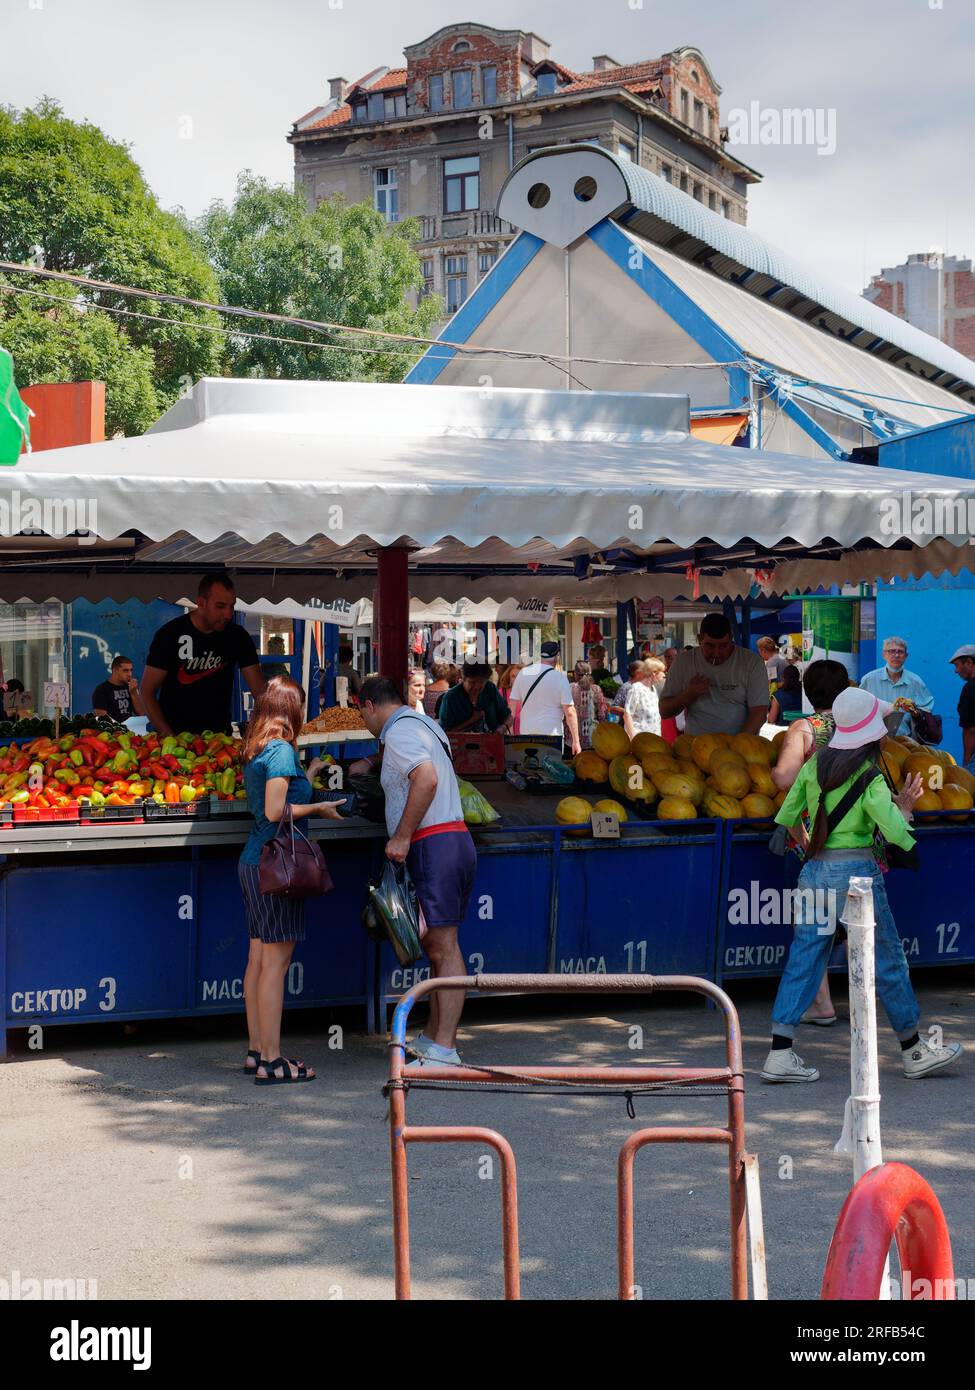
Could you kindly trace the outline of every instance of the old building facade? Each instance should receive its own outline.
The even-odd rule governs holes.
[[[594,142],[666,179],[727,219],[745,224],[747,189],[761,177],[729,152],[720,120],[720,89],[700,51],[684,47],[655,59],[624,66],[605,54],[594,58],[591,71],[574,72],[551,58],[548,43],[533,33],[467,23],[448,26],[405,50],[405,67],[379,69],[350,84],[343,78],[330,79],[329,100],[296,121],[288,138],[294,149],[296,187],[305,191],[311,205],[339,193],[349,202],[369,201],[391,222],[414,216],[421,222],[417,248],[423,264],[424,293],[439,292],[452,313],[489,270],[515,232],[494,213],[497,196],[507,172],[525,155],[542,146]]]
[[[863,292],[865,298],[944,342],[966,356],[975,359],[975,280],[971,260],[950,256],[939,250],[910,254],[904,264],[883,269]]]

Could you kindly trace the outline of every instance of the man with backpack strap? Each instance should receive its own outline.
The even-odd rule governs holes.
[[[563,725],[567,730],[573,756],[581,751],[578,719],[569,682],[564,672],[556,669],[560,651],[558,641],[543,642],[541,649],[541,660],[522,669],[516,678],[511,690],[509,701],[514,717],[514,726],[517,734],[533,736],[563,736]]]

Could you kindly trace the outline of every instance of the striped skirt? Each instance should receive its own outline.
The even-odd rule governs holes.
[[[259,865],[238,862],[238,874],[245,910],[250,938],[267,943],[296,942],[305,940],[305,901],[290,899],[274,894],[262,894],[258,889]]]

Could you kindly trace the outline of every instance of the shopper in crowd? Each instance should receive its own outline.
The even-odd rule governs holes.
[[[622,720],[627,697],[642,663],[639,659],[629,662],[627,670],[627,680],[620,685],[610,700],[609,709]]]
[[[586,658],[589,665],[593,681],[603,689],[604,693],[608,693],[605,689],[605,683],[618,684],[617,680],[610,669],[607,648],[600,642],[589,647]]]
[[[25,688],[22,682],[16,678],[11,678],[2,685],[3,695],[3,712],[8,718],[16,720],[29,714],[33,709],[32,696]]]
[[[756,648],[760,657],[764,661],[770,686],[778,684],[788,666],[787,658],[780,652],[778,645],[772,637],[764,636],[757,639]]]
[[[244,997],[250,1043],[244,1070],[254,1075],[256,1084],[309,1082],[316,1076],[313,1068],[282,1055],[280,1034],[285,980],[296,942],[305,939],[305,902],[259,892],[260,851],[276,834],[287,804],[295,820],[317,815],[338,820],[340,802],[313,803],[311,781],[323,763],[315,758],[304,772],[297,759],[297,739],[303,720],[305,693],[290,677],[274,677],[257,698],[242,750],[247,801],[254,822],[239,861],[238,872],[251,944],[244,979]]]
[[[802,677],[802,686],[813,710],[812,715],[793,721],[781,743],[776,761],[771,770],[772,779],[778,791],[787,791],[793,786],[801,768],[817,751],[828,745],[835,729],[832,711],[833,702],[850,684],[848,671],[839,661],[825,659],[810,663]],[[828,974],[825,968],[815,998],[800,1019],[801,1023],[830,1026],[836,1022],[836,1014],[829,988]],[[806,824],[800,822],[794,831],[796,844],[800,853],[805,853],[809,842]]]
[[[802,680],[798,668],[785,664],[783,669],[780,681],[771,701],[768,719],[771,724],[776,725],[793,722],[787,716],[796,716],[802,712]]]
[[[96,687],[92,695],[92,710],[96,715],[109,717],[120,723],[134,716],[144,716],[146,712],[134,673],[132,659],[120,654],[113,658],[109,677]]]
[[[623,717],[624,730],[631,739],[641,733],[661,734],[661,723],[659,703],[659,690],[665,678],[664,662],[658,658],[651,657],[637,664],[626,698]]]
[[[932,711],[934,706],[934,697],[921,677],[906,669],[905,665],[908,655],[907,643],[901,636],[889,636],[883,640],[882,651],[884,665],[864,675],[860,682],[860,686],[878,698],[891,704],[899,698],[910,700],[919,710]],[[906,712],[897,726],[892,729],[893,734],[910,734],[911,726],[910,715]]]
[[[956,673],[964,682],[957,708],[958,717],[963,739],[963,763],[966,770],[975,776],[975,645],[967,644],[958,648],[951,660]]]
[[[340,644],[337,653],[338,662],[335,674],[348,680],[348,693],[350,698],[358,700],[361,688],[362,680],[353,663],[354,654],[351,644]]]
[[[450,688],[447,679],[450,667],[444,662],[433,662],[430,667],[431,680],[424,693],[424,712],[431,717],[435,717],[435,712],[441,696]]]
[[[161,626],[152,640],[141,684],[141,693],[146,713],[158,733],[165,735],[183,732],[230,732],[235,668],[239,667],[244,681],[256,699],[266,687],[254,641],[243,626],[234,622],[235,586],[227,573],[208,573],[200,580],[196,609]]]
[[[407,683],[407,701],[416,711],[425,712],[425,697],[427,684],[425,671],[421,668],[414,667],[408,672]]]
[[[775,820],[794,828],[807,813],[811,822],[807,857],[799,877],[793,940],[773,1007],[771,1047],[761,1074],[767,1082],[815,1082],[820,1071],[806,1066],[793,1047],[795,1029],[814,998],[830,954],[835,927],[852,876],[872,879],[875,922],[876,988],[900,1044],[903,1072],[910,1080],[927,1076],[953,1063],[963,1050],[958,1043],[944,1046],[919,1035],[919,1007],[913,991],[903,946],[889,907],[883,876],[873,851],[875,836],[908,851],[915,843],[907,827],[924,787],[920,776],[911,776],[894,798],[878,764],[881,742],[888,733],[884,721],[892,706],[858,687],[850,687],[837,694],[832,709],[835,726],[830,742],[803,765]],[[850,790],[856,797],[836,824],[828,821]]]
[[[515,732],[526,735],[567,737],[573,756],[581,751],[578,720],[569,681],[563,671],[559,670],[560,647],[558,641],[545,641],[541,647],[541,659],[524,668],[518,675],[512,687],[510,703],[514,719]]]
[[[698,648],[680,653],[666,678],[660,699],[661,718],[675,718],[684,712],[688,734],[743,732],[758,734],[767,718],[769,702],[768,680],[764,663],[758,654],[735,644],[727,617],[713,612],[703,619],[699,629]]]
[[[499,692],[508,700],[510,696],[511,689],[518,674],[523,667],[515,662],[506,665],[498,671],[496,676]]]
[[[422,942],[435,977],[466,974],[466,966],[458,944],[458,930],[466,912],[475,877],[476,851],[465,821],[446,736],[428,716],[415,714],[404,706],[393,683],[379,676],[365,680],[362,692],[362,712],[367,728],[382,744],[381,780],[384,792],[388,839],[385,855],[394,862],[407,864],[427,928]],[[455,1042],[465,996],[458,990],[430,994],[430,1014],[426,1033],[421,1033],[411,1045],[419,1060],[411,1065],[461,1063]]]
[[[595,724],[606,719],[608,709],[607,700],[602,690],[595,682],[589,662],[579,661],[575,664],[570,688],[577,715],[581,749],[586,750],[592,748],[592,734]]]
[[[673,744],[681,731],[676,718],[665,718],[661,715],[661,735],[669,744]],[[679,654],[679,649],[675,646],[671,646],[664,649],[661,658],[664,664],[664,682]],[[661,682],[658,697],[664,683]]]
[[[485,663],[465,662],[460,683],[447,691],[438,704],[438,718],[442,728],[449,732],[487,732],[508,731],[512,721],[511,710],[496,684],[491,680],[492,668]]]

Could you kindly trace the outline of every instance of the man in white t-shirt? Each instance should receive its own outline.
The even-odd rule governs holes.
[[[559,642],[549,641],[541,645],[541,660],[521,669],[512,686],[508,701],[514,716],[514,726],[520,735],[551,736],[563,736],[563,726],[567,728],[573,756],[581,751],[577,715],[568,679],[564,673],[556,668],[560,653]]]
[[[699,629],[698,649],[680,652],[672,665],[660,696],[660,716],[673,719],[686,710],[686,731],[692,735],[707,733],[758,733],[766,721],[769,705],[768,678],[764,662],[758,654],[734,644],[729,622],[722,614],[710,613],[703,619]]]
[[[466,975],[466,966],[458,944],[458,929],[466,912],[476,873],[476,850],[466,825],[446,735],[434,720],[404,704],[394,682],[379,675],[365,678],[359,695],[364,723],[383,745],[380,778],[384,793],[387,833],[386,856],[395,863],[407,863],[427,928],[421,944],[430,961],[433,977]],[[429,995],[429,1035],[420,1034],[411,1046],[419,1062],[460,1064],[455,1040],[464,1001],[462,991],[446,990]]]

